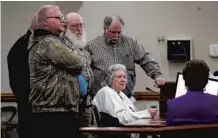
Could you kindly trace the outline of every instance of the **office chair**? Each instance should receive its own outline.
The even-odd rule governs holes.
[[[100,116],[101,116],[98,124],[100,128],[101,127],[118,127],[122,126],[119,122],[119,120],[117,118],[113,117],[110,115],[106,113],[102,112],[100,112]]]
[[[120,124],[118,119],[108,114],[103,112],[99,112],[97,108],[93,105],[92,110],[94,114],[96,122],[97,122],[98,127],[122,127],[122,125]],[[130,138],[130,134],[109,134],[101,133],[96,137],[101,138]]]
[[[218,70],[216,71],[215,71],[213,75],[216,76],[218,76]]]
[[[18,123],[13,123],[12,121],[14,118],[17,112],[17,111],[16,107],[12,106],[4,106],[6,107],[1,107],[1,132],[2,130],[1,137],[3,138],[7,138],[9,137],[8,132],[9,131],[14,130],[12,129],[17,129],[18,125]]]

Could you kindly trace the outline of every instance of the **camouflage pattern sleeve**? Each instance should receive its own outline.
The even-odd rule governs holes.
[[[82,56],[77,51],[70,49],[64,45],[61,41],[55,38],[51,37],[44,39],[41,41],[40,42],[41,49],[40,51],[44,58],[46,58],[54,64],[56,65],[60,65],[65,67],[69,69],[81,69],[84,63]]]

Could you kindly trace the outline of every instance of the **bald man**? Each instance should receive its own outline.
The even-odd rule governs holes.
[[[29,106],[28,105],[28,99],[30,90],[29,85],[29,77],[28,56],[28,48],[27,50],[29,40],[32,33],[35,29],[37,26],[37,21],[36,23],[37,17],[37,13],[36,13],[32,16],[29,28],[26,33],[26,34],[19,38],[12,47],[9,52],[7,57],[9,76],[10,86],[14,95],[15,95],[16,100],[18,107],[18,116],[19,126],[18,130],[19,134],[19,138],[28,138],[27,133],[29,128],[28,124],[30,121],[30,117],[31,111]]]
[[[83,96],[80,96],[82,102],[80,103],[79,112],[80,125],[81,127],[90,126],[91,124],[91,101],[93,96],[92,93],[93,95],[92,89],[93,91],[93,83],[94,79],[93,74],[91,67],[91,57],[89,54],[84,48],[86,44],[86,36],[84,28],[84,23],[82,17],[77,13],[73,12],[66,14],[66,27],[67,27],[64,34],[62,36],[65,41],[69,43],[70,43],[71,47],[70,48],[77,51],[78,53],[82,54],[85,62],[85,64],[83,67],[81,74],[78,74],[76,77],[78,81],[80,86],[84,86],[84,85],[88,84],[85,89],[86,89],[87,93]],[[82,135],[85,137],[91,137],[87,134]],[[79,87],[81,92],[82,89],[84,89],[83,87]],[[83,81],[81,82],[81,78]],[[84,81],[84,84],[81,84],[83,83]]]
[[[34,126],[32,130],[32,134],[31,138],[70,138],[77,137],[79,133],[79,123],[78,118],[80,99],[80,95],[79,86],[74,76],[81,73],[82,70],[85,63],[83,56],[75,50],[70,48],[71,46],[62,39],[59,35],[66,29],[64,28],[65,22],[64,17],[59,7],[55,5],[43,5],[39,10],[37,23],[38,21],[39,28],[35,29],[34,33],[33,38],[29,45],[29,57],[30,79],[30,87],[31,89],[29,97],[29,103],[31,106],[33,114],[33,119],[32,125]]]
[[[94,74],[94,92],[97,93],[97,91],[105,85],[104,80],[106,76],[109,66],[117,63],[125,65],[127,69],[127,76],[128,82],[124,93],[134,102],[135,100],[133,96],[134,95],[133,91],[135,84],[136,78],[135,67],[135,63],[139,64],[149,77],[155,80],[155,85],[161,86],[165,84],[164,79],[157,62],[155,62],[149,53],[145,51],[144,47],[135,39],[122,33],[124,25],[124,20],[119,16],[108,16],[104,18],[104,23],[103,27],[104,31],[103,35],[99,36],[92,40],[87,43],[86,49],[90,54],[92,58],[92,67]]]

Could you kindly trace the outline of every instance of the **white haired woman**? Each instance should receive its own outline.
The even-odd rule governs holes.
[[[121,90],[125,89],[127,81],[126,68],[124,65],[120,64],[114,64],[109,67],[108,75],[106,79],[108,86],[106,86],[100,89],[97,93],[93,100],[93,105],[95,105],[99,111],[99,112],[103,112],[108,114],[118,119],[120,124],[125,124],[136,121],[136,120],[140,119],[151,118],[155,117],[156,113],[157,113],[157,109],[150,108],[145,110],[139,111],[137,111],[135,107],[128,97]]]

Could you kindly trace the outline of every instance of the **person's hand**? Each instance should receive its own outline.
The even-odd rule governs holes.
[[[156,79],[155,80],[155,85],[158,87],[165,85],[165,80],[162,78],[158,78]]]
[[[158,111],[156,108],[148,108],[148,112],[150,113],[152,119],[153,118],[156,116],[156,115]]]

